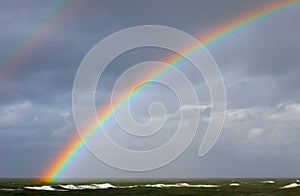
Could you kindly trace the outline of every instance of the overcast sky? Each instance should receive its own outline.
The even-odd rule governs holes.
[[[235,20],[247,12],[255,11],[261,7],[273,4],[273,0],[240,1],[236,0],[190,1],[91,1],[71,2],[66,1],[4,0],[0,2],[0,154],[0,178],[15,177],[40,177],[42,171],[49,166],[55,157],[77,133],[72,112],[72,89],[76,72],[83,58],[94,45],[107,36],[122,29],[139,25],[163,25],[177,28],[197,38],[225,23]],[[300,161],[300,38],[300,6],[272,16],[245,28],[207,48],[219,67],[226,85],[227,101],[227,115],[222,133],[213,149],[204,157],[196,156],[210,117],[210,98],[208,88],[201,74],[197,73],[188,62],[180,69],[194,85],[200,104],[200,124],[197,134],[189,148],[176,160],[164,167],[152,171],[142,172],[129,172],[116,169],[97,160],[86,148],[76,157],[61,177],[71,178],[150,177],[172,177],[177,178],[186,177],[199,178],[232,177],[300,177],[299,167]],[[163,145],[171,138],[178,123],[178,111],[190,108],[182,108],[171,89],[155,83],[150,90],[141,95],[139,104],[131,104],[132,115],[138,122],[145,123],[149,117],[147,107],[156,100],[165,104],[169,116],[165,126],[151,138],[136,138],[127,135],[114,123],[106,130],[108,135],[120,145],[133,150],[148,150]],[[162,61],[173,52],[157,48],[142,48],[127,52],[118,57],[108,66],[98,84],[96,94],[96,106],[100,108],[107,102],[114,84],[120,75],[132,65],[149,60]]]

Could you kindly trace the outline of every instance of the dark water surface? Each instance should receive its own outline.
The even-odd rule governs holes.
[[[54,183],[45,183],[27,179],[0,179],[0,195],[116,195],[196,195],[300,195],[300,181],[297,179],[206,179],[208,180],[203,179],[157,180],[117,180],[113,179],[107,180],[66,180]]]

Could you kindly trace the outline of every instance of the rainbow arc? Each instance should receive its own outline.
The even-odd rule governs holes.
[[[86,128],[83,132],[82,139],[77,135],[73,138],[70,141],[66,146],[53,160],[41,175],[42,179],[47,181],[52,182],[59,178],[63,173],[66,169],[78,155],[82,150],[84,146],[83,140],[87,140],[93,136],[100,128],[105,126],[112,119],[113,115],[113,111],[117,110],[123,105],[127,103],[127,95],[123,96],[125,97],[120,97],[116,107],[112,108],[110,104],[108,104],[103,108],[98,113],[99,122],[91,122]],[[282,0],[272,4],[269,4],[249,12],[228,23],[219,26],[199,38],[199,40],[204,46],[208,48],[213,45],[235,34],[240,31],[265,19],[282,12],[300,5],[300,1],[286,1]],[[176,66],[186,59],[176,56],[177,57],[171,56],[164,61],[165,62],[171,65]],[[187,51],[187,55],[195,53],[200,50],[202,46],[189,46]],[[167,71],[169,70],[163,69],[164,70],[159,70],[145,76],[149,79],[155,78],[163,72]],[[139,89],[135,94],[143,92]]]

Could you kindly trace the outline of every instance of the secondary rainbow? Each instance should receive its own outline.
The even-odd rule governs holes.
[[[40,20],[38,24],[31,29],[30,33],[23,41],[19,42],[17,46],[4,58],[1,59],[0,64],[0,83],[2,86],[3,82],[13,75],[15,72],[20,70],[21,66],[25,64],[28,59],[39,50],[48,39],[64,24],[73,16],[76,11],[83,7],[84,1],[75,1],[70,0],[58,2],[56,6],[54,7],[53,12],[49,12],[49,14],[45,13],[44,17]]]
[[[200,41],[206,48],[232,35],[245,28],[273,15],[277,14],[286,10],[300,5],[300,1],[280,1],[273,4],[264,6],[238,17],[237,19],[217,27],[199,38]],[[59,153],[42,174],[41,176],[43,181],[52,182],[59,178],[64,171],[77,156],[83,148],[84,144],[80,137],[76,135],[61,153]],[[100,129],[104,128],[109,125],[109,123],[113,117],[113,111],[116,112],[127,103],[128,96],[130,96],[129,91],[128,94],[121,95],[116,105],[113,109],[109,103],[99,111],[98,116],[99,122],[90,122],[84,131],[82,138],[84,140],[88,140]],[[142,76],[145,79],[154,79],[161,76],[162,74],[167,72],[169,68],[161,70],[154,70],[146,75]],[[164,61],[173,66],[179,66],[186,58],[175,56],[171,56]],[[197,46],[187,46],[185,54],[188,56],[198,52],[201,47]],[[147,89],[151,85],[143,85],[131,95],[131,99],[136,99],[138,95]]]

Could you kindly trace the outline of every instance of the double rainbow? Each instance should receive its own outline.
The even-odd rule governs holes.
[[[123,105],[127,103],[127,96],[121,96],[116,107],[113,109],[109,103],[99,112],[98,117],[101,120],[98,122],[93,122],[89,124],[84,131],[82,139],[78,136],[75,136],[57,156],[41,175],[43,180],[45,180],[48,182],[52,182],[59,178],[65,170],[77,156],[83,148],[84,144],[82,140],[87,140],[92,137],[94,133],[96,133],[99,128],[106,126],[108,122],[110,122],[113,116],[113,110],[115,111],[122,107]],[[264,6],[238,17],[238,19],[232,21],[224,24],[209,32],[203,36],[199,38],[200,42],[206,47],[209,47],[214,44],[238,32],[243,29],[256,23],[264,19],[289,9],[300,5],[300,1],[287,1],[283,0],[277,2],[273,4]],[[175,56],[177,57],[171,56],[164,61],[171,65],[176,66],[182,63],[185,59],[181,57]],[[148,79],[153,79],[162,73],[168,71],[168,68],[161,70],[156,70],[144,77]],[[202,47],[196,46],[190,46],[185,54],[190,55],[198,51]],[[142,89],[137,89],[133,95],[133,96],[137,95],[142,92]]]

